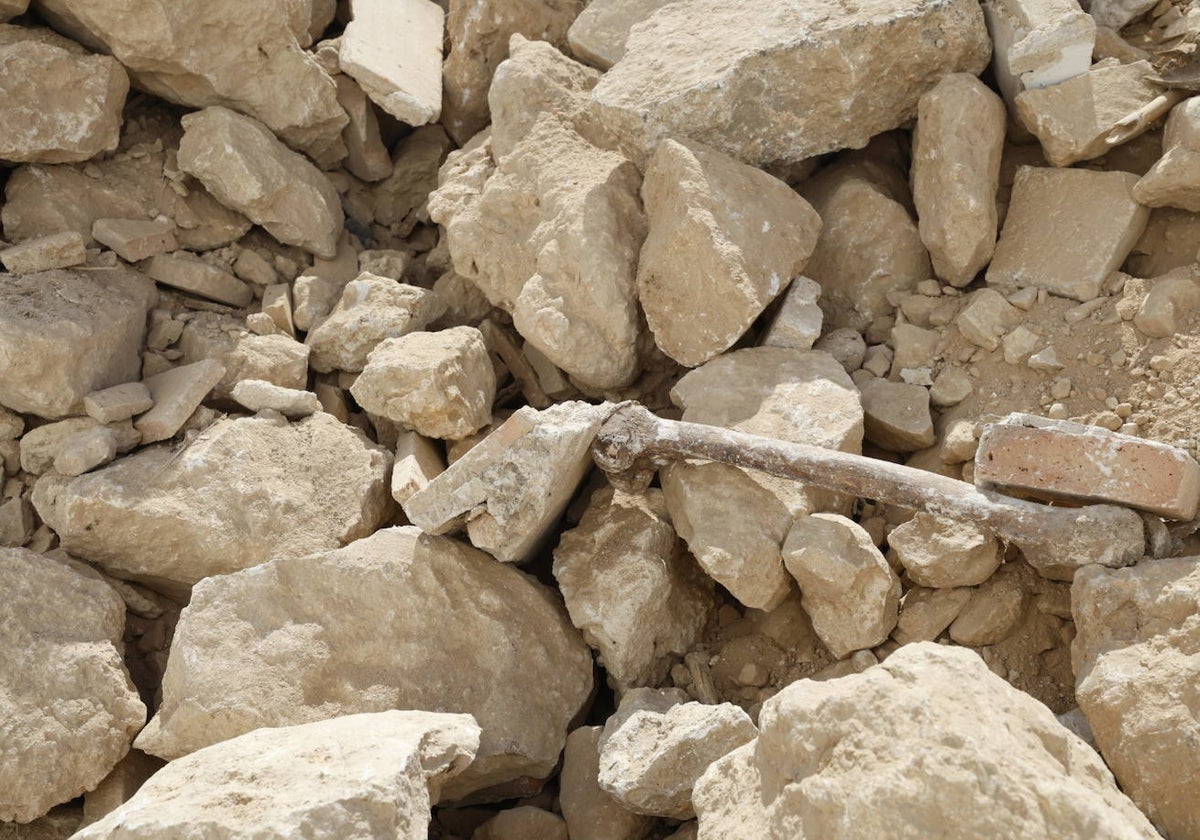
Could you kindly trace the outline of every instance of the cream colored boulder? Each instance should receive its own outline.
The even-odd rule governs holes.
[[[893,529],[888,535],[888,543],[905,569],[910,580],[923,587],[948,588],[977,585],[988,579],[1000,565],[1004,553],[1000,544],[995,538],[972,523],[959,521],[925,512],[917,512],[913,518]]]
[[[370,98],[386,112],[409,125],[416,126],[437,121],[442,107],[442,49],[445,17],[442,7],[431,0],[353,0],[350,5],[351,19],[340,38],[338,57],[340,69],[355,79]]]
[[[571,840],[640,840],[649,834],[655,823],[653,818],[628,810],[598,785],[599,755],[602,726],[580,726],[568,735],[564,749],[562,769],[559,778],[559,802]]]
[[[568,43],[573,54],[583,61],[603,71],[608,69],[623,56],[626,42],[633,26],[643,21],[671,0],[592,0],[576,18],[567,33]]]
[[[1200,213],[1200,101],[1193,96],[1173,108],[1166,122],[1163,133],[1163,155],[1133,188],[1133,195],[1142,204],[1153,207],[1173,207]]]

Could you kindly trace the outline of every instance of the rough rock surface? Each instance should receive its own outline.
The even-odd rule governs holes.
[[[424,840],[427,836],[430,806],[437,803],[443,784],[470,764],[479,745],[480,729],[469,715],[413,711],[386,711],[373,714],[348,715],[301,725],[262,729],[213,745],[180,758],[153,776],[128,802],[75,836],[82,840],[151,840],[164,837],[229,837],[238,835],[281,839],[299,836],[358,837],[393,837],[404,840]]]
[[[471,840],[522,840],[535,837],[544,840],[568,840],[567,826],[563,818],[552,812],[532,806],[524,805],[504,810],[479,827],[471,836]]]
[[[209,313],[199,313],[184,325],[178,345],[183,354],[181,362],[192,363],[205,359],[217,360],[225,369],[225,374],[215,389],[213,397],[218,400],[229,400],[235,383],[247,379],[260,379],[282,387],[304,389],[307,384],[310,349],[288,336],[280,334],[254,335],[241,328],[236,321]]]
[[[0,549],[0,588],[4,593],[4,619],[0,623],[0,693],[5,711],[0,729],[0,821],[28,822],[96,786],[122,757],[145,720],[145,712],[122,661],[125,608],[119,596],[93,572],[84,573],[60,561],[23,549]]]
[[[660,136],[675,135],[697,140],[751,164],[800,159],[843,148],[862,148],[872,136],[896,127],[915,116],[918,99],[947,72],[981,72],[991,55],[982,12],[976,3],[959,0],[911,0],[861,3],[850,9],[837,0],[759,0],[731,5],[721,0],[669,4],[631,31],[623,56],[605,75],[592,93],[601,114],[631,149],[648,157]],[[866,76],[868,68],[887,66],[889,73]]]
[[[1188,839],[1200,837],[1200,805],[1194,795],[1194,780],[1200,772],[1200,752],[1194,747],[1200,740],[1200,557],[1144,560],[1130,569],[1083,568],[1077,573],[1071,591],[1071,609],[1078,632],[1071,648],[1077,698],[1101,751],[1121,786],[1168,837]]]
[[[176,631],[174,646],[180,653],[168,662],[161,710],[138,739],[138,748],[171,759],[260,727],[306,723],[343,714],[401,709],[460,712],[474,715],[483,732],[474,764],[444,787],[448,799],[526,776],[545,776],[553,769],[565,741],[567,725],[588,700],[592,686],[592,657],[551,592],[517,570],[462,544],[405,527],[384,530],[335,551],[305,556],[282,555],[258,568],[210,578],[197,585]],[[344,613],[346,621],[325,623],[331,609]],[[429,645],[431,634],[442,641]]]
[[[252,417],[220,420],[178,453],[167,447],[151,447],[70,482],[48,476],[35,487],[34,501],[40,516],[56,530],[66,551],[99,564],[116,576],[187,586],[205,577],[254,566],[273,557],[332,549],[369,534],[383,522],[390,506],[386,483],[391,456],[327,414],[317,414],[297,424]]]
[[[667,140],[662,141],[651,158],[642,188],[649,229],[637,267],[638,296],[657,345],[670,357],[691,368],[730,348],[804,266],[816,245],[822,222],[813,209],[784,182],[711,149]]]
[[[911,520],[898,526],[889,533],[888,542],[912,582],[924,587],[945,588],[976,585],[984,582],[997,570],[1003,558],[1003,551],[997,540],[969,522],[959,522],[919,511]]]
[[[583,61],[603,71],[608,69],[620,59],[623,54],[632,26],[642,21],[672,0],[592,0],[576,18],[567,33],[568,43],[573,54]]]
[[[575,729],[568,735],[564,749],[560,782],[559,803],[572,840],[640,840],[648,834],[654,825],[652,818],[629,811],[598,785],[599,755],[602,726],[582,726]]]
[[[1051,711],[993,674],[975,652],[928,643],[904,646],[879,665],[855,675],[828,681],[799,680],[763,704],[758,740],[713,764],[697,783],[694,794],[701,840],[723,837],[716,829],[742,823],[762,828],[752,836],[783,840],[803,830],[804,836],[849,838],[923,838],[940,833],[957,837],[1089,837],[1151,840],[1158,834],[1116,785],[1104,764],[1088,745],[1060,724]]]
[[[300,246],[321,257],[331,258],[335,256],[344,218],[339,196],[327,178],[309,162],[277,140],[268,128],[257,120],[219,106],[184,116],[181,121],[185,130],[178,154],[178,168],[197,178],[220,201],[263,227],[281,242]]]
[[[438,120],[442,103],[442,45],[445,14],[439,4],[426,0],[353,0],[351,7],[352,19],[342,35],[338,55],[341,70],[356,80],[371,99],[386,112],[412,126],[418,126]]]
[[[1142,204],[1152,207],[1170,206],[1200,213],[1200,99],[1192,97],[1173,108],[1164,126],[1163,137],[1164,154],[1134,186],[1133,195]]]

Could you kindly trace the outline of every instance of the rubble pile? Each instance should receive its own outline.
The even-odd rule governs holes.
[[[0,0],[0,838],[407,838],[411,840],[685,840],[1002,837],[1200,840],[1200,29],[1199,0],[215,0]]]

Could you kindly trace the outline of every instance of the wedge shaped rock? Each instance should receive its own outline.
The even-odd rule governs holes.
[[[1200,101],[1193,96],[1173,108],[1166,122],[1163,134],[1163,155],[1134,187],[1133,195],[1142,204],[1153,207],[1176,207],[1196,213],[1200,212]]]
[[[440,115],[442,100],[442,48],[445,13],[438,4],[427,0],[355,0],[351,4],[352,18],[340,40],[338,56],[341,69],[356,80],[371,99],[386,112],[413,127],[436,121]]]

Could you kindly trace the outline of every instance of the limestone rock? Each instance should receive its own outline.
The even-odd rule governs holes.
[[[1149,822],[1116,786],[1100,758],[1085,743],[1059,723],[1050,710],[996,676],[973,651],[921,642],[903,647],[876,666],[861,673],[830,681],[799,680],[763,703],[758,740],[712,765],[696,785],[694,797],[702,840],[738,835],[714,833],[717,826],[762,826],[750,836],[781,840],[795,836],[799,825],[806,836],[864,840],[886,837],[904,840],[940,835],[958,837],[1155,838]],[[997,799],[996,784],[1006,793]]]
[[[290,24],[288,2],[265,0],[249,6],[236,0],[222,0],[182,6],[163,0],[128,0],[118,3],[95,3],[90,0],[36,0],[34,6],[53,26],[90,48],[112,54],[129,71],[138,86],[173,103],[193,107],[226,106],[258,118],[292,147],[308,154],[322,166],[332,166],[346,155],[339,135],[348,118],[337,103],[335,86],[313,57],[301,50]]]
[[[969,303],[960,311],[955,323],[962,336],[970,343],[989,351],[997,351],[1001,346],[1002,340],[1008,332],[1021,321],[1022,313],[996,290],[985,288],[970,294]]]
[[[519,806],[502,811],[482,825],[472,835],[471,840],[523,840],[535,837],[541,840],[568,840],[567,826],[563,818],[549,811],[531,806]]]
[[[261,225],[280,242],[301,246],[320,257],[333,258],[344,219],[339,195],[327,178],[309,162],[277,140],[268,128],[259,121],[223,107],[215,106],[184,116],[181,121],[185,131],[178,153],[178,168],[198,179],[223,204]]]
[[[598,781],[600,786],[626,807],[635,812],[683,820],[694,816],[691,799],[693,785],[710,763],[753,739],[758,734],[754,724],[742,709],[730,703],[715,705],[690,702],[673,706],[664,712],[636,711],[610,733],[607,728],[600,752]]]
[[[133,272],[117,270],[102,273],[57,270],[21,276],[4,276],[0,286],[0,404],[17,411],[54,419],[79,411],[83,398],[94,390],[139,378],[141,346],[145,335],[147,313],[157,299],[152,282]]]
[[[1185,318],[1200,307],[1200,270],[1193,264],[1174,269],[1152,280],[1149,290],[1132,320],[1139,332],[1150,338],[1165,338],[1174,336]]]
[[[7,271],[13,274],[26,274],[76,266],[85,263],[87,258],[83,237],[75,231],[66,231],[26,241],[20,244],[3,249],[0,253],[0,260]]]
[[[1142,204],[1153,207],[1169,206],[1200,213],[1200,101],[1193,96],[1173,108],[1168,117],[1163,132],[1163,157],[1134,185],[1133,196]]]
[[[822,291],[818,283],[806,277],[796,277],[782,296],[782,301],[771,321],[760,337],[759,344],[763,346],[787,347],[799,350],[809,350],[821,336],[823,321],[823,314],[817,302]]]
[[[146,448],[105,468],[70,481],[45,478],[35,487],[34,502],[40,516],[59,534],[64,550],[99,564],[113,575],[175,586],[259,564],[276,555],[299,554],[331,549],[369,534],[383,522],[389,507],[386,484],[390,456],[327,414],[318,414],[294,424],[251,417],[219,420],[178,454],[165,447]]]
[[[161,710],[138,739],[138,748],[172,759],[260,727],[310,722],[344,714],[401,709],[450,711],[474,715],[482,730],[476,761],[444,788],[449,799],[526,776],[543,777],[554,768],[565,740],[567,726],[589,699],[592,686],[592,658],[551,591],[524,574],[460,543],[408,527],[383,530],[333,552],[277,552],[277,558],[258,568],[209,578],[197,585],[177,627],[165,678]],[[347,619],[326,624],[332,609]]]
[[[1041,88],[1059,83],[1087,72],[1090,66],[1096,39],[1096,21],[1081,9],[1077,0],[989,0],[982,5],[994,46],[992,70],[1002,93],[1011,107],[1021,90]]]
[[[642,840],[650,831],[655,821],[651,818],[628,810],[601,788],[598,782],[601,726],[583,726],[575,729],[567,736],[559,782],[560,786],[559,801],[571,840]]]
[[[920,99],[913,143],[912,188],[921,240],[928,250],[936,276],[956,287],[968,285],[992,257],[998,230],[996,196],[1007,118],[1002,100],[974,76],[961,73],[948,75]]]
[[[245,307],[253,301],[254,296],[250,287],[228,271],[204,261],[190,252],[181,250],[170,254],[165,253],[153,255],[143,266],[146,275],[164,285],[236,307]]]
[[[1078,572],[1071,590],[1071,609],[1077,632],[1071,651],[1076,680],[1076,695],[1103,755],[1122,787],[1167,837],[1200,838],[1200,813],[1192,782],[1200,771],[1200,755],[1192,746],[1200,735],[1200,560],[1193,557],[1158,560],[1147,559],[1130,568],[1112,570],[1089,565]]]
[[[358,372],[366,366],[369,353],[382,341],[425,329],[444,314],[446,305],[437,295],[424,289],[364,272],[345,287],[340,300],[326,319],[308,334],[305,342],[312,350],[311,367],[321,372],[336,370]]]
[[[812,619],[815,632],[838,659],[844,658],[855,651],[872,647],[884,641],[896,625],[900,592],[899,579],[863,528],[847,518],[834,514],[815,513],[798,519],[789,532],[782,550],[785,566],[800,584],[803,607]]]
[[[978,74],[991,56],[983,15],[976,3],[959,0],[915,0],[850,8],[835,0],[817,2],[762,0],[734,5],[719,0],[667,5],[631,31],[623,55],[592,92],[601,114],[630,147],[647,156],[661,136],[681,136],[707,144],[751,164],[798,160],[838,149],[863,147],[872,136],[897,127],[915,116],[919,98],[945,74],[960,71]],[[889,73],[864,75],[866,68],[888,65]],[[775,80],[764,88],[764,77]]]
[[[5,619],[0,624],[0,695],[4,696],[5,719],[0,731],[0,751],[8,757],[0,764],[0,820],[26,823],[97,785],[128,750],[131,740],[145,721],[145,710],[122,662],[125,609],[120,597],[94,573],[87,574],[61,562],[23,549],[0,549],[0,588],[5,594]]]
[[[1153,8],[1156,4],[1146,0],[1093,0],[1088,10],[1099,26],[1107,27],[1115,30],[1119,30],[1136,18]]]
[[[435,442],[412,431],[403,431],[398,434],[391,480],[391,493],[394,500],[402,506],[415,494],[424,488],[446,469],[445,456]]]
[[[127,382],[88,394],[84,399],[84,408],[89,416],[104,424],[129,419],[151,408],[154,402],[147,387],[142,382]]]
[[[100,426],[77,432],[66,439],[54,462],[54,468],[57,473],[67,476],[77,476],[102,465],[109,463],[116,457],[118,445],[116,432],[106,427]]]
[[[972,596],[972,590],[966,587],[946,589],[931,589],[913,586],[904,595],[897,624],[891,636],[897,644],[903,645],[924,641],[934,641],[949,627]]]
[[[143,443],[152,443],[169,439],[177,433],[225,374],[223,366],[210,358],[202,361],[170,369],[143,380],[154,401],[154,406],[135,421],[134,426],[141,434]]]
[[[0,22],[6,22],[25,13],[29,4],[29,0],[3,0],[0,3]]]
[[[49,471],[54,462],[62,452],[66,444],[74,435],[97,428],[101,428],[101,424],[89,417],[74,417],[39,426],[26,433],[20,440],[20,469],[31,475],[39,475]],[[118,451],[127,451],[140,443],[140,435],[129,422],[112,424],[106,427],[118,436]]]
[[[860,387],[866,438],[886,450],[897,452],[913,452],[932,446],[936,440],[930,409],[929,389],[921,386],[872,378]]]
[[[641,250],[637,275],[639,298],[657,345],[670,357],[687,366],[696,366],[731,347],[804,266],[816,245],[822,222],[813,209],[784,182],[711,149],[667,140],[661,141],[648,166],[642,190],[650,230]]]
[[[711,581],[699,570],[678,539],[669,520],[662,491],[650,490],[641,495],[623,494],[608,488],[595,492],[578,526],[564,533],[554,553],[553,572],[561,590],[573,624],[580,629],[617,688],[662,684],[673,660],[689,652],[702,633],[710,613],[717,608]]]
[[[1001,568],[973,592],[951,625],[949,631],[951,639],[962,645],[977,647],[997,644],[1011,635],[1017,628],[1023,617],[1031,594],[1023,570],[1028,570],[1027,566],[1017,566],[1010,564]]]
[[[470,764],[479,745],[480,729],[470,715],[414,711],[384,711],[373,714],[354,714],[299,725],[262,729],[213,745],[172,762],[149,779],[131,800],[75,836],[83,840],[150,840],[163,837],[230,837],[238,835],[277,840],[299,836],[384,837],[424,840],[427,835],[430,808],[439,798],[442,786]]]
[[[442,102],[442,48],[444,25],[444,13],[441,6],[428,0],[354,0],[350,5],[352,18],[340,39],[338,55],[341,70],[355,79],[371,99],[386,112],[409,125],[418,126],[439,120]]]
[[[129,79],[121,65],[110,56],[91,55],[29,37],[0,44],[0,109],[7,116],[0,128],[0,159],[10,162],[60,163],[82,161],[117,148]]]
[[[403,505],[410,521],[429,533],[445,533],[465,521],[471,542],[503,562],[525,561],[561,516],[591,463],[591,444],[610,407],[571,401],[560,403],[540,412],[527,406],[519,410]]]
[[[370,101],[358,83],[349,76],[339,74],[334,80],[337,86],[339,103],[346,112],[350,121],[343,131],[342,136],[347,148],[347,157],[343,165],[347,171],[363,181],[373,182],[387,178],[392,172],[392,164],[389,151],[382,141],[377,115]]]
[[[402,140],[395,148],[392,174],[371,187],[372,204],[376,221],[387,226],[399,224],[424,205],[429,195],[438,185],[438,169],[450,148],[450,141],[441,125],[428,125],[417,129]]]
[[[631,28],[644,20],[672,0],[593,0],[577,17],[567,32],[567,36],[571,51],[581,60],[603,71],[608,69],[623,56]]]
[[[232,400],[232,388],[240,381],[249,379],[264,380],[281,387],[303,390],[307,386],[310,349],[285,334],[255,335],[243,330],[237,320],[209,313],[199,313],[183,327],[178,347],[183,353],[181,362],[187,364],[209,359],[216,361],[226,370],[213,392],[212,399],[219,402]]]
[[[977,585],[988,579],[999,566],[1003,558],[1001,546],[994,538],[971,523],[954,520],[919,511],[912,519],[891,531],[888,540],[911,580],[920,586],[945,588]]]
[[[239,381],[232,390],[233,399],[249,410],[256,412],[267,410],[277,412],[293,419],[305,417],[322,410],[321,403],[313,392],[285,388],[260,380],[250,380]]]
[[[362,408],[430,437],[458,440],[475,432],[490,422],[496,382],[487,348],[480,331],[473,327],[456,327],[438,332],[416,332],[382,341],[369,354],[367,364],[350,390]]]
[[[99,218],[93,222],[91,230],[92,238],[102,245],[111,249],[120,257],[129,262],[137,262],[155,255],[178,250],[178,241],[175,236],[175,224],[169,219],[163,218],[154,220]]]

